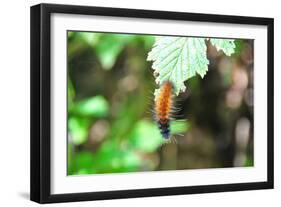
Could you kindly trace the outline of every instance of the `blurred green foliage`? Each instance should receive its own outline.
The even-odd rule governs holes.
[[[230,57],[220,56],[216,51],[213,55],[208,44],[209,72],[203,80],[197,77],[191,78],[188,82],[186,91],[178,97],[183,100],[180,106],[180,111],[175,115],[181,115],[189,120],[171,121],[171,133],[180,142],[179,145],[166,143],[161,136],[154,120],[152,111],[153,105],[153,92],[156,87],[150,63],[146,61],[148,53],[151,49],[155,40],[154,36],[148,35],[136,35],[90,32],[82,32],[70,31],[68,35],[67,53],[68,71],[68,175],[103,173],[148,171],[157,170],[206,168],[211,167],[225,167],[234,166],[235,152],[236,148],[234,131],[237,123],[242,116],[252,123],[252,107],[244,101],[235,108],[229,105],[225,98],[228,93],[237,88],[233,81],[233,65],[218,65],[222,60],[231,62]],[[253,166],[253,142],[251,133],[247,147],[239,150],[244,150],[245,159],[241,165],[246,166]],[[249,43],[242,40],[235,40],[235,54],[231,57],[241,60],[246,51],[241,52]],[[252,89],[251,81],[245,90]],[[253,66],[249,65],[247,69],[251,72]],[[242,97],[244,91],[238,91]],[[183,137],[177,137],[177,134],[183,134]]]
[[[151,47],[154,41],[154,37],[152,36],[131,35],[123,34],[105,34],[101,33],[83,32],[69,32],[68,35],[69,38],[74,38],[79,39],[83,42],[87,43],[88,45],[92,47],[98,58],[104,70],[108,70],[112,68],[116,61],[118,56],[122,51],[126,45],[130,44],[136,47],[138,42],[142,42],[147,50]],[[74,55],[76,47],[69,49],[69,56]]]
[[[139,62],[145,63],[146,54],[151,48],[155,37],[142,35],[128,35],[104,33],[78,32],[68,32],[68,66],[69,70],[68,87],[68,131],[69,135],[68,148],[68,175],[80,174],[126,172],[146,170],[153,170],[158,166],[147,163],[145,156],[156,152],[164,142],[160,134],[156,124],[152,121],[152,114],[148,114],[150,106],[142,96],[147,96],[146,84],[132,92],[126,92],[126,88],[135,83],[124,84],[124,89],[120,90],[114,84],[121,84],[122,77],[118,80],[104,80],[103,85],[113,85],[106,91],[94,91],[90,96],[76,97],[84,92],[75,88],[75,77],[71,71],[84,70],[81,68],[76,68],[86,55],[88,50],[95,57],[98,65],[93,68],[107,74],[113,75],[118,59],[126,49],[132,50],[132,54],[133,66]],[[188,127],[187,122],[172,122],[172,134],[186,132]],[[91,133],[99,123],[108,123],[105,134],[101,137]],[[132,71],[140,75],[138,78],[147,79],[148,65],[140,67]],[[98,85],[94,83],[98,80],[97,76],[93,76],[92,83],[95,89]],[[117,101],[113,101],[112,97],[120,95],[123,96]],[[75,60],[76,56],[82,53],[82,59]],[[142,51],[141,54],[137,54],[140,47]],[[96,134],[102,129],[97,127]],[[103,90],[107,90],[105,86]],[[133,75],[127,77],[133,77]]]

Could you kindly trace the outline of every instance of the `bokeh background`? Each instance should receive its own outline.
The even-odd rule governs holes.
[[[218,51],[207,41],[207,55],[210,62],[207,74],[202,80],[198,75],[186,81],[187,90],[176,98],[177,105],[180,109],[175,116],[179,119],[185,119],[185,121],[173,121],[172,126],[172,132],[177,142],[166,143],[162,139],[152,114],[155,84],[151,63],[146,61],[147,56],[156,37],[149,35],[122,34],[68,31],[68,53],[68,162],[67,169],[68,175],[127,172],[214,168],[254,166],[253,147],[253,53],[254,40],[235,40],[236,48],[235,54],[229,57]]]

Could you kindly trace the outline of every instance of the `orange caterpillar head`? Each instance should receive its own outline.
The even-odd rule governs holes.
[[[161,135],[162,133],[163,138],[168,139],[170,138],[170,117],[172,109],[173,101],[173,91],[174,91],[172,83],[168,81],[166,81],[161,85],[160,90],[158,97],[156,97],[155,102],[155,110],[156,120],[158,124],[160,131]]]

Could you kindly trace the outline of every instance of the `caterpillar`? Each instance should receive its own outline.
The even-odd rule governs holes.
[[[155,118],[159,128],[161,134],[164,139],[169,139],[171,135],[170,132],[170,118],[172,110],[174,89],[172,83],[168,81],[165,81],[161,86],[159,90],[159,93],[155,100],[155,110],[154,108],[155,114]]]

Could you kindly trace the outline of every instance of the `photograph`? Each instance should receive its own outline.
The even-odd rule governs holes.
[[[273,108],[274,19],[262,17],[136,9],[125,8],[54,4],[38,4],[31,7],[31,43],[30,47],[31,65],[30,81],[31,86],[30,187],[30,200],[41,203],[69,202],[159,196],[239,191],[274,188],[274,146],[273,139],[274,113]]]
[[[254,39],[229,38],[224,36],[218,37],[186,36],[168,36],[160,34],[143,34],[69,30],[66,32],[67,46],[67,137],[61,139],[67,139],[67,176],[113,173],[135,173],[139,172],[188,170],[218,168],[254,167],[254,96]]]

